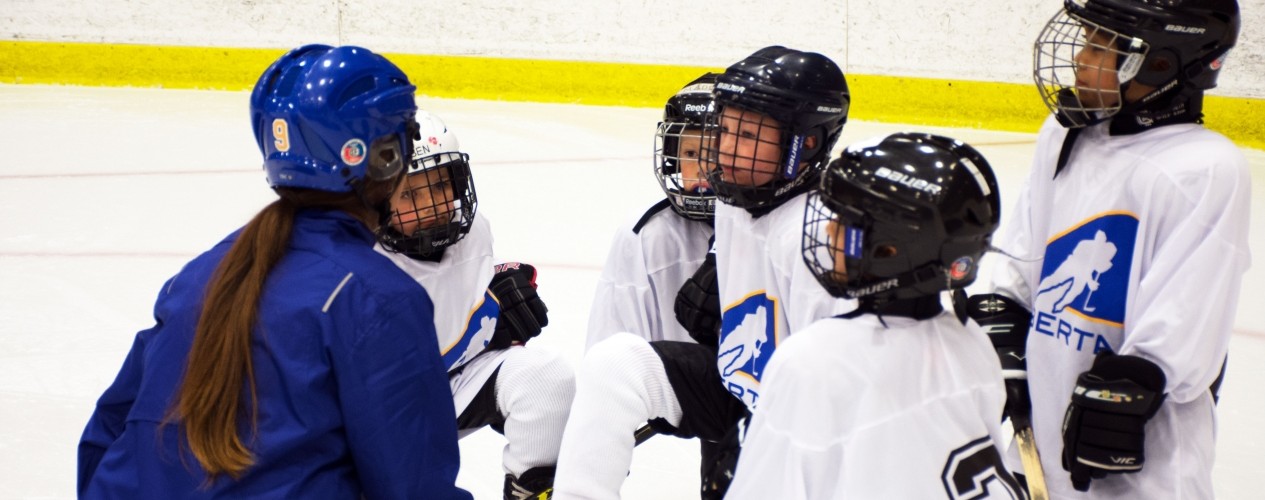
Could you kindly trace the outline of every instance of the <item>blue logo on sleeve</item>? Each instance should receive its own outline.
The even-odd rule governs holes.
[[[471,312],[462,336],[455,342],[442,351],[442,357],[448,369],[467,362],[485,348],[494,333],[500,310],[498,303],[489,292],[485,291],[483,299]],[[471,349],[472,342],[478,348]]]

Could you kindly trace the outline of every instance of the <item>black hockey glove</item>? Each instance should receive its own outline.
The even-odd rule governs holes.
[[[494,334],[487,347],[489,349],[502,349],[514,345],[520,345],[541,333],[543,327],[548,325],[547,308],[537,293],[535,280],[536,276],[536,269],[528,264],[510,262],[497,265],[489,289],[499,302],[500,312]]]
[[[1026,342],[1032,315],[1025,307],[1010,298],[996,294],[981,294],[972,296],[967,301],[967,315],[978,323],[984,329],[995,349],[1001,363],[1007,394],[1005,412],[1017,429],[1030,426],[1031,405],[1027,381],[1026,360]]]
[[[1071,473],[1071,481],[1077,490],[1088,491],[1091,479],[1100,479],[1111,473],[1128,473],[1140,471],[1144,463],[1145,424],[1157,412],[1163,401],[1166,378],[1161,368],[1149,361],[1140,357],[1107,353],[1096,358],[1091,369],[1079,376],[1064,419],[1062,467]]]
[[[703,345],[717,347],[721,320],[715,253],[708,253],[703,262],[693,275],[679,289],[674,305],[674,310],[677,320],[687,331],[694,340]]]

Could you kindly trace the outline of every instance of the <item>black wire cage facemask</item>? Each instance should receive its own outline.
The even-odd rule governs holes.
[[[707,115],[707,125],[716,131],[704,137],[702,149],[707,180],[721,201],[740,208],[754,209],[777,204],[802,187],[806,187],[816,180],[822,166],[826,138],[820,134],[809,141],[809,134],[795,131],[769,115],[735,106],[718,106],[717,111]]]
[[[703,157],[703,146],[706,136],[714,135],[714,128],[686,123],[665,121],[658,124],[655,138],[654,171],[657,179],[673,208],[679,215],[696,220],[711,220],[714,216],[716,196],[707,181]]]
[[[1077,17],[1062,9],[1046,25],[1038,37],[1034,49],[1034,79],[1045,104],[1065,127],[1082,127],[1102,122],[1118,114],[1124,105],[1123,91],[1138,73],[1150,47],[1145,41]]]
[[[435,155],[417,160],[393,196],[391,218],[380,239],[388,249],[417,258],[427,258],[460,241],[470,231],[477,208],[477,198],[467,154],[454,152]]]

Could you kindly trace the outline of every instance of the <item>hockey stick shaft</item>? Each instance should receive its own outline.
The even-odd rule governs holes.
[[[1041,463],[1030,422],[1029,417],[1025,415],[1016,420],[1012,415],[1012,423],[1015,427],[1015,438],[1017,442],[1031,500],[1048,500],[1049,496]]]
[[[634,433],[635,442],[634,447],[641,444],[658,433],[650,425],[646,424],[636,430]]]
[[[1097,307],[1089,305],[1089,301],[1095,291],[1091,288],[1086,295],[1083,308],[1087,312],[1093,312]],[[1099,273],[1096,271],[1091,271],[1091,279],[1097,287],[1098,281]]]

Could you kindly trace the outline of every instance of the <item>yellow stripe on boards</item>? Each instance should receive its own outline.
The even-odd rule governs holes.
[[[79,43],[32,42],[11,42],[0,42],[0,83],[151,87],[178,89],[245,90],[252,88],[261,73],[277,58],[286,52],[282,49],[249,49]]]
[[[1204,103],[1204,110],[1205,125],[1210,129],[1220,132],[1241,146],[1265,150],[1265,99],[1256,99],[1213,96],[1206,96]]]
[[[385,54],[408,74],[424,96],[447,98],[542,102],[643,107],[659,107],[679,88],[706,71],[718,71],[722,68],[665,65],[402,54]],[[249,90],[261,72],[286,50],[16,41],[0,42],[0,83],[51,84],[233,90]],[[1035,132],[1048,113],[1033,85],[891,76],[848,74],[853,101],[849,119],[921,125]],[[1210,96],[1205,101],[1206,125],[1244,146],[1265,149],[1265,99]]]
[[[432,97],[646,107],[661,107],[669,97],[686,84],[708,71],[722,71],[724,68],[712,68],[642,64],[515,59],[462,56],[444,56],[388,54],[389,58],[404,70],[422,94]]]
[[[850,119],[951,127],[979,128],[1010,131],[1035,132],[1049,113],[1033,85],[969,81],[956,81],[922,78],[875,75],[847,75],[853,101]]]

